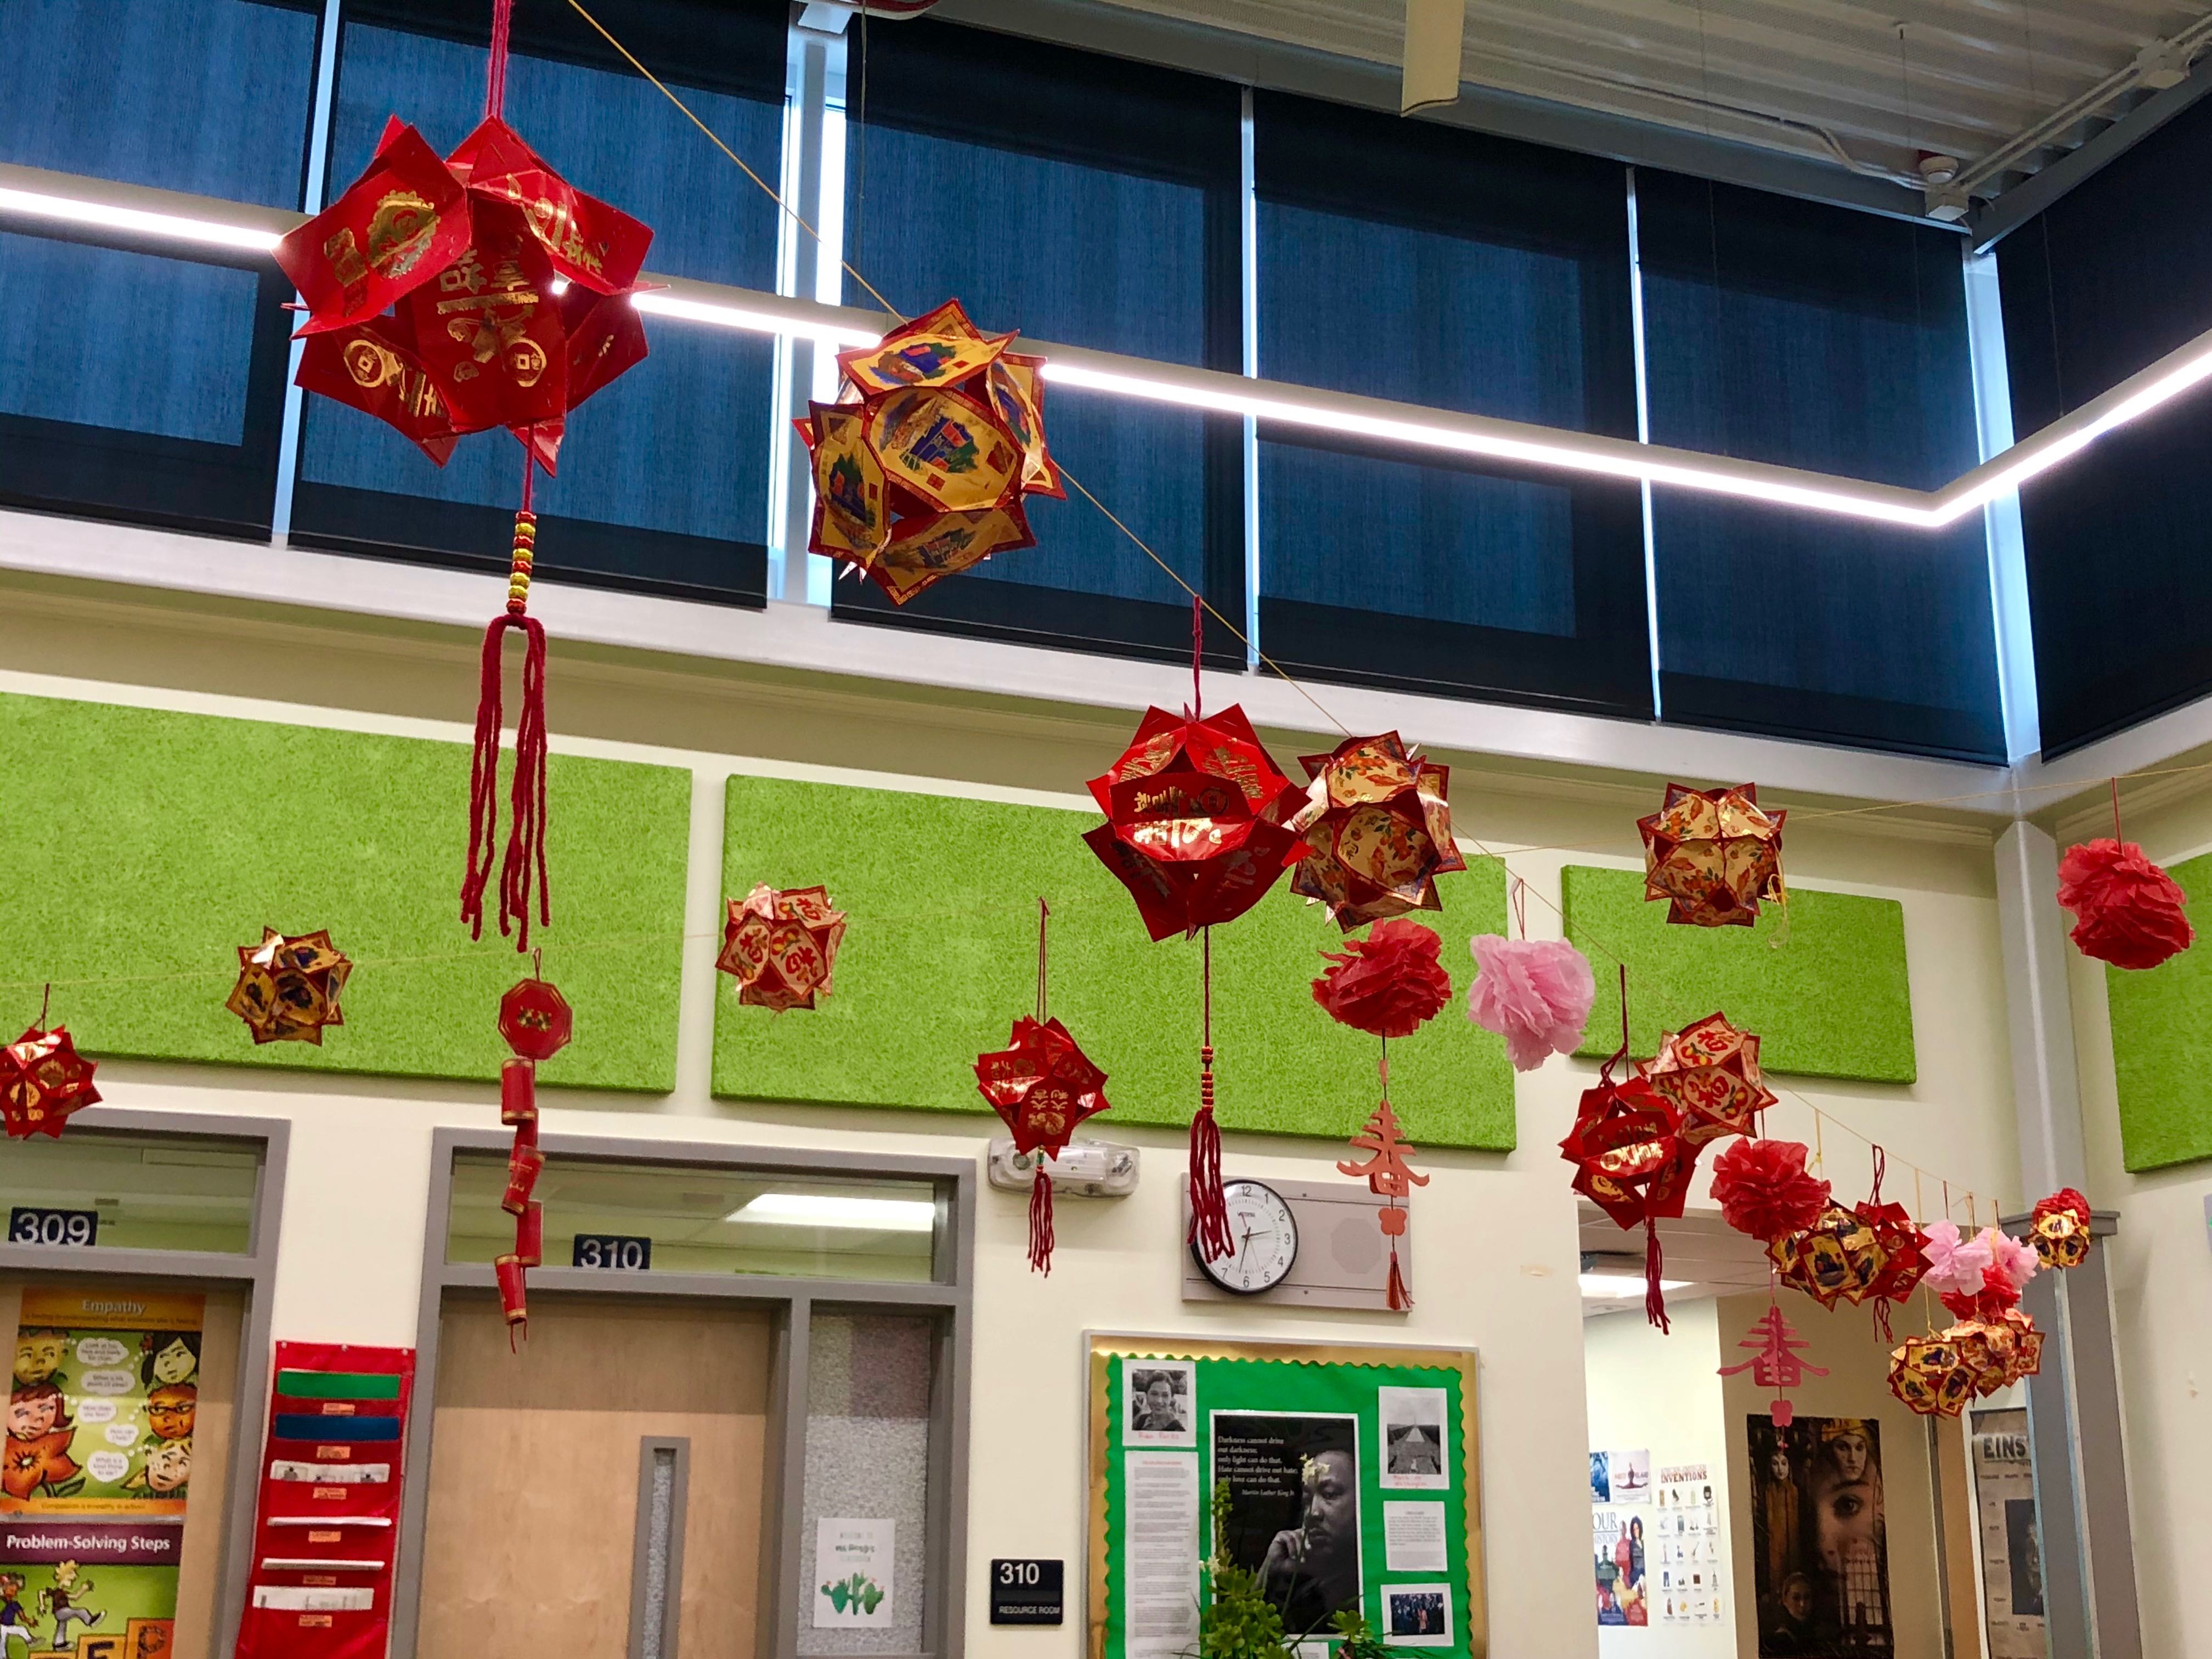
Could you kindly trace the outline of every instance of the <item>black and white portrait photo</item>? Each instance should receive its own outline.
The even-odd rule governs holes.
[[[1392,1490],[1442,1490],[1449,1486],[1446,1389],[1389,1388],[1377,1389],[1377,1406],[1382,1446],[1382,1486]]]
[[[1196,1411],[1195,1362],[1130,1358],[1122,1361],[1127,1417],[1123,1437],[1125,1443],[1134,1446],[1195,1447]]]
[[[1230,1487],[1230,1524],[1221,1543],[1231,1560],[1257,1575],[1261,1592],[1281,1610],[1285,1630],[1292,1638],[1326,1632],[1334,1613],[1361,1605],[1361,1571],[1358,1423],[1352,1415],[1283,1414],[1216,1411],[1210,1419],[1214,1478]]]
[[[1444,1647],[1452,1645],[1450,1587],[1443,1583],[1386,1585],[1383,1590],[1385,1639],[1390,1646]]]

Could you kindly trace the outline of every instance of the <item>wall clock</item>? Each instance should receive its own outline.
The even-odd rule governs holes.
[[[1192,1256],[1207,1279],[1222,1290],[1237,1295],[1256,1295],[1279,1285],[1292,1270],[1298,1251],[1298,1225],[1289,1202],[1273,1188],[1255,1179],[1231,1179],[1224,1184],[1224,1194],[1234,1247],[1232,1253],[1207,1262],[1192,1244]]]

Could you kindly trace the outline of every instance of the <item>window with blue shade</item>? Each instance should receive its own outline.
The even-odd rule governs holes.
[[[274,501],[289,290],[270,263],[245,257],[178,258],[124,241],[0,231],[0,501],[45,509],[129,520],[223,534],[267,536]]]
[[[0,57],[0,161],[272,207],[301,207],[308,129],[314,87],[319,6],[262,0],[7,0]]]
[[[1638,190],[1650,439],[1656,443],[1927,489],[1948,483],[1978,459],[1960,239],[1954,233],[1682,176],[1639,171]],[[1974,759],[2004,759],[1985,526],[1978,514],[1945,531],[1919,531],[1655,486],[1654,520],[1662,715],[1668,721]]]
[[[1261,92],[1254,96],[1261,375],[1266,379],[1632,440],[1637,429],[1626,173],[1617,163],[1366,111]],[[1260,639],[1270,658],[1315,675],[1613,714],[1651,713],[1639,495],[1633,485],[1432,455],[1262,422],[1259,448]]]
[[[769,461],[775,436],[772,343],[763,337],[648,318],[649,356],[570,414],[555,477],[537,480],[538,569],[548,577],[731,603],[764,603]],[[778,228],[775,205],[656,90],[563,8],[517,15],[503,115],[570,183],[641,219],[654,230],[648,270],[763,289],[774,288]],[[442,470],[380,421],[314,397],[305,403],[292,538],[306,544],[503,570],[523,474],[521,446],[503,432],[466,436]],[[444,9],[349,6],[341,39],[330,196],[339,194],[369,161],[387,117],[397,112],[441,151],[449,150],[483,118],[487,36],[455,29]],[[787,7],[767,3],[732,8],[667,0],[625,11],[619,27],[626,43],[763,178],[780,173]]]
[[[2212,421],[2200,390],[2105,435],[2021,492],[2044,753],[2057,755],[2212,692],[2212,558],[2207,558],[2212,499],[2204,472]],[[2174,118],[2000,243],[1997,251],[2015,429],[2024,438],[2212,328],[2212,106],[2198,104]]]
[[[1227,84],[926,19],[848,30],[846,159],[847,257],[890,304],[909,316],[957,297],[982,329],[1233,372],[1241,358],[1238,212],[1241,94]],[[839,616],[1138,655],[1188,655],[1189,600],[1175,580],[1071,486],[1068,501],[1026,498],[1036,547],[1003,554],[895,608],[867,582],[842,580],[831,590]],[[1243,612],[1240,422],[1048,386],[1043,411],[1054,458],[1226,617]],[[1241,666],[1243,647],[1209,621],[1208,653]],[[871,303],[848,280],[848,302]]]

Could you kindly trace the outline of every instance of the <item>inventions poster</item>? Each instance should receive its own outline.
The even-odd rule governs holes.
[[[23,1294],[15,1340],[3,1455],[0,1455],[0,1644],[15,1659],[19,1650],[91,1659],[160,1659],[173,1634],[184,1516],[189,1495],[204,1304],[199,1296],[32,1289]]]

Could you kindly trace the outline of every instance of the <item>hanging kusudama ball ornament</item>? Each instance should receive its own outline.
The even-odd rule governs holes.
[[[1300,757],[1310,781],[1304,802],[1287,826],[1304,843],[1294,850],[1291,890],[1322,905],[1343,930],[1419,910],[1442,910],[1435,878],[1467,868],[1454,841],[1447,796],[1449,770],[1410,753],[1395,731],[1373,737],[1349,738],[1328,755]]]
[[[508,599],[483,635],[471,775],[468,851],[459,896],[460,920],[480,937],[496,843],[505,632],[520,632],[525,650],[506,847],[498,856],[498,926],[527,950],[533,908],[540,925],[550,921],[546,859],[545,633],[526,610],[535,551],[534,471],[556,472],[568,413],[647,356],[647,339],[631,297],[653,233],[639,221],[570,185],[502,119],[512,0],[495,0],[483,121],[442,159],[414,128],[392,117],[368,169],[327,208],[279,240],[273,255],[307,305],[297,384],[387,422],[442,467],[461,435],[505,427],[523,447],[523,480],[511,543]]]
[[[1840,1299],[1857,1304],[1869,1294],[1887,1265],[1875,1231],[1854,1211],[1831,1201],[1811,1226],[1771,1243],[1767,1253],[1782,1281],[1813,1297],[1826,1309],[1832,1309]]]
[[[2063,1188],[2039,1201],[2032,1212],[2030,1243],[2045,1267],[2066,1269],[2080,1266],[2088,1258],[2092,1242],[2092,1215],[2087,1198],[2076,1189]]]
[[[515,1218],[516,1235],[513,1251],[495,1257],[495,1276],[512,1338],[527,1327],[526,1273],[543,1264],[543,1205],[534,1198],[534,1188],[545,1162],[538,1145],[538,1112],[535,1098],[536,1066],[553,1057],[572,1038],[573,1010],[556,985],[536,975],[513,986],[501,999],[497,1026],[513,1056],[502,1064],[501,1080],[501,1121],[514,1131],[502,1207]]]
[[[1636,1073],[1682,1115],[1684,1139],[1694,1148],[1724,1136],[1754,1134],[1759,1114],[1776,1103],[1778,1097],[1765,1086],[1759,1062],[1759,1036],[1736,1029],[1717,1011],[1676,1032],[1664,1032],[1656,1056],[1636,1062]]]
[[[1893,1395],[1914,1412],[1924,1415],[1955,1419],[1975,1395],[1975,1373],[1967,1367],[1958,1345],[1947,1333],[1907,1337],[1893,1352],[1887,1382]]]
[[[245,1021],[257,1045],[278,1041],[302,1041],[321,1046],[324,1029],[343,1024],[340,997],[353,965],[335,946],[327,930],[289,937],[266,927],[259,945],[237,946],[240,973],[225,1006]]]
[[[986,335],[975,327],[957,300],[950,301],[867,346],[839,353],[842,400],[810,404],[810,416],[794,423],[810,451],[817,499],[808,547],[863,572],[896,605],[996,554],[1035,545],[1022,502],[1030,494],[1064,499],[1066,492],[1047,447],[1042,419],[1042,359],[1007,350],[1017,334]]]
[[[715,965],[738,980],[739,1004],[763,1006],[775,1012],[817,1006],[817,997],[830,994],[834,964],[847,927],[847,915],[831,907],[824,886],[778,890],[760,883],[742,900],[727,900],[723,946]]]
[[[1702,791],[1670,782],[1660,811],[1638,821],[1647,855],[1645,898],[1668,902],[1668,922],[1709,927],[1753,925],[1763,902],[1780,902],[1785,896],[1780,857],[1784,811],[1766,812],[1757,805],[1755,784]]]
[[[1646,1232],[1647,1319],[1664,1333],[1668,1328],[1661,1285],[1663,1261],[1656,1222],[1681,1217],[1698,1154],[1682,1138],[1680,1114],[1640,1078],[1613,1082],[1608,1060],[1596,1086],[1583,1092],[1573,1126],[1560,1144],[1561,1156],[1576,1168],[1572,1188],[1599,1206],[1624,1231],[1642,1225]]]
[[[26,1139],[40,1133],[58,1139],[69,1117],[81,1109],[98,1103],[101,1097],[93,1083],[95,1063],[78,1054],[66,1026],[45,1027],[46,1009],[18,1040],[0,1049],[0,1116],[9,1138]]]

